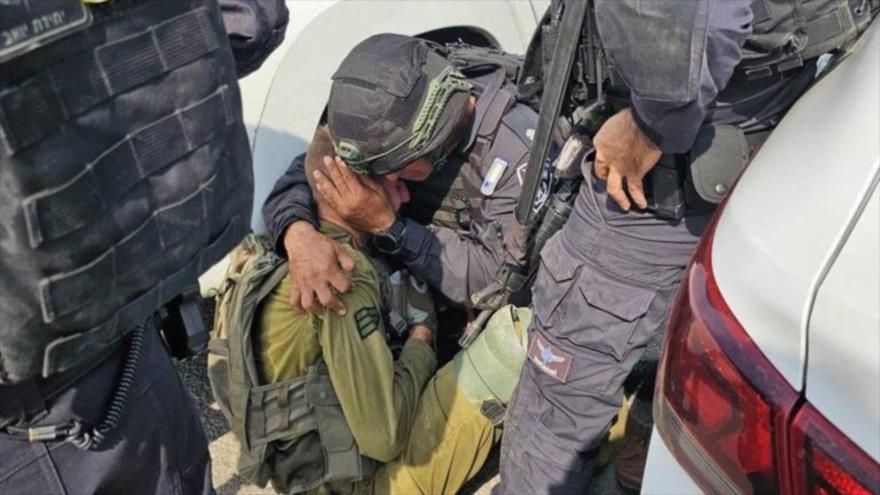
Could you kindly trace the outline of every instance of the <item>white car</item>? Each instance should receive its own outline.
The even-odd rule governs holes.
[[[693,493],[880,494],[880,192],[880,21],[875,20],[848,58],[812,87],[793,107],[753,160],[706,234],[689,270],[669,323],[654,405],[656,427],[651,442],[642,493],[679,495]]]

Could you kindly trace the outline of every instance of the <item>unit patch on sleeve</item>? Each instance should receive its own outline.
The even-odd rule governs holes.
[[[380,319],[378,310],[373,307],[365,307],[356,311],[355,314],[356,327],[361,338],[364,339],[378,329]]]
[[[565,384],[572,362],[572,355],[559,349],[553,345],[539,333],[535,332],[534,337],[529,348],[528,355],[529,359],[544,373]]]

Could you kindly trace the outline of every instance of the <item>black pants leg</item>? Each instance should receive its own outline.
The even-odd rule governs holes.
[[[69,443],[58,442],[32,443],[0,438],[0,494],[86,494],[99,493],[133,495],[140,494],[212,494],[210,463],[206,437],[190,396],[177,374],[156,330],[147,330],[135,380],[128,399],[124,418],[97,450],[82,450]],[[127,349],[124,345],[121,350],[107,359],[65,391],[44,404],[48,414],[33,425],[44,425],[78,419],[87,424],[94,424],[103,415],[112,394]]]

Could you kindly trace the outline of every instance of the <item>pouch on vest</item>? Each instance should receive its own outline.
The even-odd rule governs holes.
[[[462,42],[458,42],[445,45],[448,51],[447,60],[451,63],[468,78],[473,78],[492,73],[500,69],[504,71],[505,81],[501,87],[515,93],[516,91],[516,84],[523,66],[523,56],[509,53],[490,47],[473,46]]]
[[[334,482],[354,482],[372,474],[376,462],[360,456],[353,436],[344,417],[324,363],[320,361],[311,366],[307,375],[290,380],[273,383],[262,383],[258,370],[253,343],[253,317],[259,305],[288,273],[287,264],[273,252],[270,239],[250,235],[232,252],[229,269],[217,299],[217,308],[208,357],[209,377],[214,395],[241,446],[237,472],[244,478],[263,488],[270,480],[277,492],[296,493]]]
[[[694,144],[689,153],[688,179],[685,194],[687,203],[692,204],[694,199],[693,192],[703,200],[713,204],[719,204],[749,162],[749,145],[743,131],[739,127],[730,125],[718,125],[716,126],[705,126],[699,131]]]

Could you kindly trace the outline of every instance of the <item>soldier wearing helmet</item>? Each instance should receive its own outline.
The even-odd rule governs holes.
[[[496,68],[463,75],[446,58],[445,48],[429,41],[393,34],[379,34],[359,43],[336,70],[327,109],[327,122],[337,153],[346,166],[329,165],[327,174],[316,177],[316,188],[350,223],[372,234],[375,248],[402,261],[416,275],[454,302],[470,306],[471,297],[494,281],[502,264],[520,261],[524,254],[523,238],[512,214],[522,186],[517,171],[526,161],[537,116],[533,110],[517,101],[508,87],[504,71]],[[291,258],[291,273],[299,287],[292,295],[293,305],[311,308],[316,298],[341,310],[330,287],[344,293],[349,284],[335,263],[347,268],[351,261],[315,232],[310,193],[302,173],[301,159],[297,159],[264,204],[264,215],[279,252]],[[391,206],[403,202],[402,215],[396,215]]]

